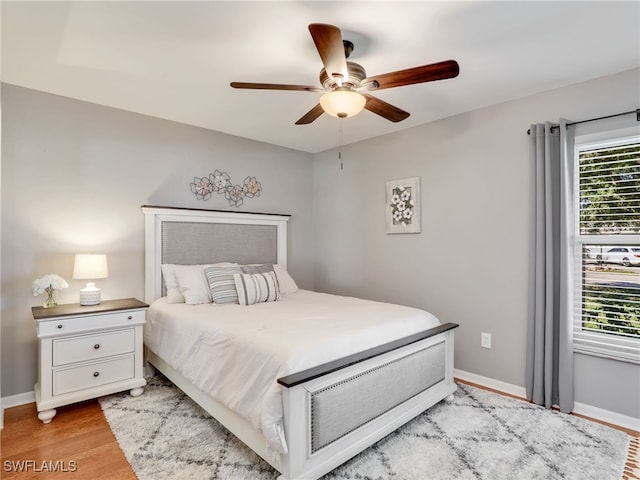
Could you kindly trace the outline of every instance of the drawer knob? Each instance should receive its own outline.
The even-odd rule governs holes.
[[[94,378],[95,377],[97,377],[101,374],[100,373],[96,371],[96,372],[93,373]]]
[[[63,327],[63,325],[62,324],[58,324],[57,327],[58,329],[62,329]]]
[[[132,318],[132,317],[130,314],[127,318],[129,319],[127,320],[131,320]]]
[[[100,348],[100,344],[95,344],[93,348],[97,350],[98,349]]]

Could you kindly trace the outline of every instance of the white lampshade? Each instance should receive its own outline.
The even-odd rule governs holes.
[[[76,254],[74,264],[74,268],[72,276],[73,279],[99,279],[108,277],[108,272],[107,259],[105,254]],[[96,305],[101,303],[101,290],[95,286],[94,282],[88,282],[85,288],[80,291],[80,305]]]
[[[366,103],[366,98],[362,95],[356,92],[349,90],[342,90],[338,89],[323,95],[320,99],[320,104],[325,112],[335,117],[343,118],[353,116],[361,112]]]

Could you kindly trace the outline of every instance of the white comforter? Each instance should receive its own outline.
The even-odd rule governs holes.
[[[414,308],[300,290],[295,293],[282,296],[281,301],[250,306],[205,304],[201,305],[169,304],[162,298],[153,303],[149,309],[145,331],[145,343],[149,348],[190,381],[218,401],[250,421],[252,425],[263,433],[270,448],[279,453],[286,453],[287,449],[282,432],[282,387],[276,383],[277,378],[312,367],[439,325],[439,321],[430,313]]]

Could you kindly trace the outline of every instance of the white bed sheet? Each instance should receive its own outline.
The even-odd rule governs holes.
[[[270,449],[278,453],[287,453],[282,426],[283,415],[282,388],[277,382],[278,378],[437,326],[441,322],[433,315],[420,309],[359,299],[301,290],[284,296],[280,301],[249,306],[208,304],[200,305],[168,304],[163,296],[149,307],[145,329],[145,343],[154,352],[195,385],[221,403],[250,421],[252,425],[263,433]]]

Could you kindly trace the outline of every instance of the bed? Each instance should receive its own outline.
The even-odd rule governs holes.
[[[150,304],[145,332],[146,360],[272,466],[281,474],[280,480],[317,479],[443,399],[450,398],[456,389],[453,377],[454,324],[441,322],[423,310],[301,290],[283,291],[278,300],[249,306],[212,304],[192,305],[168,303],[170,295],[163,280],[162,266],[168,264],[184,266],[219,264],[226,261],[241,265],[274,265],[286,277],[288,216],[145,206],[145,301]],[[222,345],[236,360],[220,356],[217,345]],[[241,337],[243,328],[250,333],[250,340],[231,341]],[[244,384],[248,386],[249,395],[239,396]],[[392,329],[385,317],[395,317]],[[265,325],[279,325],[275,330],[267,330]]]

